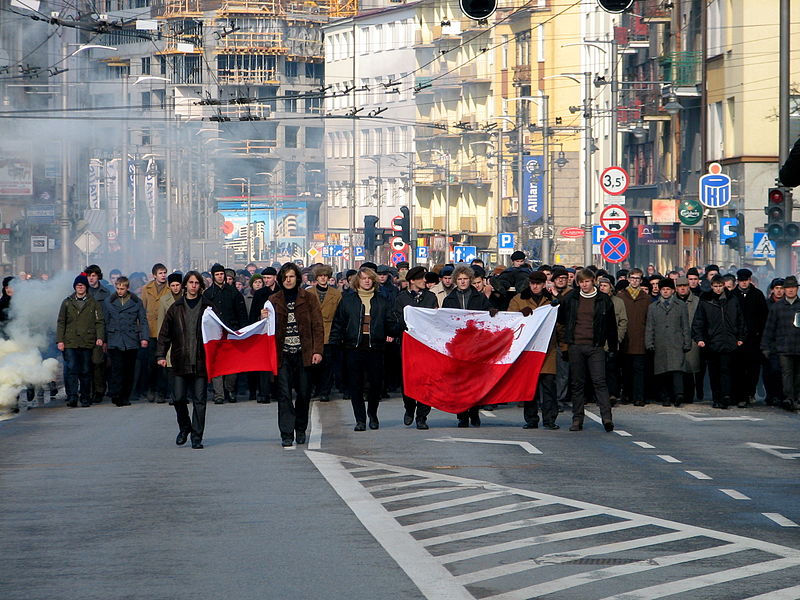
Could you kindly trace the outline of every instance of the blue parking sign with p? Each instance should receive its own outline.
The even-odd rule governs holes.
[[[418,246],[416,250],[416,256],[417,260],[427,260],[428,258],[428,247],[426,246]]]
[[[513,249],[515,245],[515,235],[512,233],[500,233],[498,237],[498,249]]]

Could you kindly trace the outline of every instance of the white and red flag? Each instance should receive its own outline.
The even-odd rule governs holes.
[[[277,355],[275,337],[275,322],[274,309],[269,301],[263,307],[269,311],[269,316],[238,331],[233,331],[225,325],[209,306],[202,315],[202,331],[206,360],[206,366],[208,378],[237,373],[257,371],[270,371],[277,374]]]
[[[537,308],[528,318],[517,312],[499,312],[492,318],[486,311],[468,311],[453,309],[427,309],[408,306],[403,311],[408,330],[404,333],[402,348],[404,392],[407,396],[443,411],[453,413],[463,412],[474,406],[509,402],[528,401],[533,398],[541,368],[544,362],[557,317],[557,307],[545,306]]]

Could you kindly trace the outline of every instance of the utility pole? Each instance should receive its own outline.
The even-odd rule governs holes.
[[[498,132],[498,139],[496,155],[497,157],[497,181],[496,232],[497,260],[500,261],[500,249],[499,245],[500,237],[503,232],[502,213],[503,190],[504,184],[503,173],[503,143],[504,121],[501,121],[500,128]]]
[[[584,237],[583,241],[584,267],[593,264],[592,245],[592,168],[591,162],[593,141],[593,137],[591,121],[592,117],[592,84],[590,71],[583,73],[585,80],[584,116],[585,134],[584,186]]]
[[[780,29],[779,44],[780,48],[779,73],[779,164],[783,165],[789,154],[790,111],[789,107],[790,91],[790,0],[781,0],[779,24]],[[790,242],[775,243],[776,251],[776,268],[779,274],[789,274],[791,267],[792,246]],[[787,207],[788,220],[792,220],[792,208],[791,202]]]
[[[523,145],[524,139],[522,129],[522,112],[517,105],[516,114],[517,152],[517,197],[518,201],[517,222],[517,234],[519,247],[524,250],[525,246],[524,231],[524,206],[523,198],[524,194],[523,185],[524,169],[523,150]]]
[[[541,252],[542,263],[552,264],[550,259],[551,249],[550,228],[552,219],[552,210],[550,188],[549,190],[550,157],[549,136],[550,138],[549,123],[549,95],[542,95],[542,102],[543,117],[542,124],[543,148],[543,160],[541,178],[541,188],[545,194],[542,200],[543,214],[542,220],[543,228]]]
[[[619,166],[618,160],[618,124],[619,90],[619,84],[617,72],[618,54],[618,43],[615,37],[611,43],[611,78],[611,115],[612,119],[611,128],[610,158],[611,166]]]
[[[69,249],[71,241],[70,236],[69,201],[69,188],[68,184],[69,168],[69,147],[65,135],[62,139],[61,190],[61,212],[60,227],[61,249],[61,269],[67,271],[70,267],[69,261],[70,257]],[[61,107],[64,115],[67,115],[68,103],[68,93],[69,89],[67,75],[68,69],[64,69],[62,76]],[[65,38],[62,42],[62,64],[67,60],[67,43]]]
[[[449,247],[450,231],[450,222],[449,218],[450,208],[450,153],[444,153],[445,163],[445,225],[445,264],[450,261]]]

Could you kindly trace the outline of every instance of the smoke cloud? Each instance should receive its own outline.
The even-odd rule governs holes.
[[[10,321],[6,323],[5,334],[8,339],[0,340],[0,413],[12,410],[16,407],[18,394],[28,386],[44,385],[56,379],[60,362],[54,358],[43,358],[42,353],[53,343],[56,321],[61,301],[72,292],[73,274],[62,273],[46,281],[21,281],[16,279],[11,282],[14,293],[11,303]]]

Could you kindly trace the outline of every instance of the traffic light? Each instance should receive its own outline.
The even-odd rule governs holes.
[[[599,6],[605,11],[611,13],[621,13],[627,11],[632,7],[634,0],[597,0]]]
[[[783,187],[769,188],[768,195],[768,202],[765,212],[768,217],[767,228],[767,235],[770,241],[776,244],[786,243],[790,244],[800,238],[800,224],[792,222],[792,194],[789,188]]]
[[[396,221],[400,226],[399,237],[407,244],[409,244],[411,239],[410,222],[410,213],[408,207],[402,206],[400,209],[402,216]]]
[[[737,224],[728,227],[728,229],[732,235],[732,237],[727,237],[724,242],[725,244],[733,247],[733,249],[740,253],[745,253],[745,230],[744,213],[737,213],[736,217],[737,221]]]
[[[375,215],[364,215],[364,245],[366,250],[373,256],[378,246],[383,244],[383,229],[375,227],[379,221],[379,217]]]
[[[460,0],[459,2],[461,11],[464,15],[471,19],[479,21],[485,20],[493,14],[497,7],[497,0]]]

